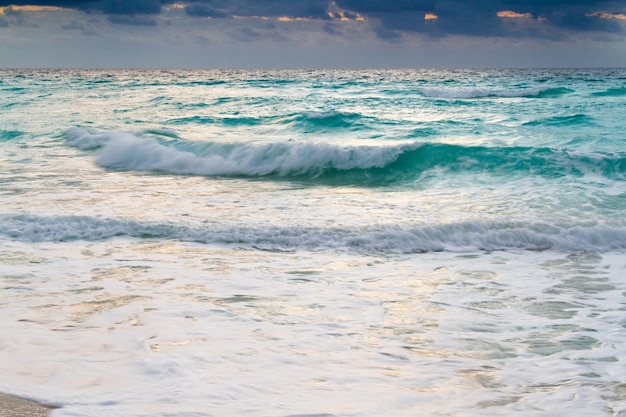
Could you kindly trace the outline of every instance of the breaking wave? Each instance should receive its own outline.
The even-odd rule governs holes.
[[[587,251],[606,251],[626,249],[626,227],[614,227],[598,224],[583,224],[557,225],[540,223],[471,221],[447,224],[404,227],[396,225],[378,225],[360,228],[264,227],[248,226],[224,227],[220,228],[191,226],[176,224],[145,223],[136,221],[84,216],[41,216],[20,214],[0,216],[0,234],[16,240],[33,242],[98,241],[118,237],[146,239],[164,239],[211,244],[235,245],[266,250],[344,250],[368,253],[416,253],[438,251],[456,251],[479,250],[488,251],[518,249],[524,250]]]
[[[557,88],[530,88],[508,89],[472,88],[438,88],[422,88],[419,90],[422,95],[429,98],[452,99],[466,99],[489,98],[548,98],[559,97],[565,94],[573,92],[573,90],[561,87]]]
[[[125,170],[150,171],[159,171],[169,173],[214,176],[302,176],[317,177],[330,170],[339,171],[364,170],[388,166],[404,152],[417,148],[417,144],[381,147],[365,146],[344,147],[323,143],[299,142],[283,142],[264,144],[197,142],[188,142],[169,139],[165,141],[129,133],[112,131],[100,133],[94,133],[78,128],[71,128],[65,135],[68,144],[83,150],[98,150],[99,154],[96,159],[96,163],[107,168]]]
[[[301,142],[289,141],[263,144],[200,142],[184,141],[170,135],[146,136],[126,132],[110,131],[95,133],[79,128],[70,128],[65,135],[66,143],[79,149],[97,152],[96,163],[104,168],[129,171],[154,171],[172,174],[244,177],[276,177],[300,179],[321,179],[340,183],[372,185],[416,180],[424,171],[435,168],[443,169],[449,172],[485,172],[495,175],[536,175],[548,177],[581,176],[591,173],[622,181],[626,172],[626,155],[598,153],[586,154],[548,148],[467,146],[436,143],[414,143],[379,146],[342,146],[326,143]]]

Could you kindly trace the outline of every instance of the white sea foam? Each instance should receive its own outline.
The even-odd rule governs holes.
[[[306,118],[309,119],[324,119],[343,116],[348,116],[348,114],[336,111],[306,111],[301,114]]]
[[[47,217],[27,215],[0,216],[0,234],[22,241],[43,242],[57,242],[78,240],[95,241],[121,236],[148,239],[168,239],[180,241],[236,245],[269,249],[302,250],[335,250],[371,253],[409,253],[439,251],[506,250],[510,249],[572,251],[609,251],[626,249],[626,227],[612,227],[594,224],[561,226],[541,224],[526,224],[522,222],[492,222],[482,221],[405,227],[397,225],[381,225],[349,229],[342,228],[284,227],[279,226],[262,228],[243,225],[224,227],[195,226],[176,224],[162,224],[81,216],[65,216]]]
[[[11,378],[0,379],[0,390],[60,405],[51,416],[65,417],[172,416],[204,417],[213,415],[377,417],[393,411],[394,416],[434,415],[472,417],[489,408],[499,415],[550,416],[556,411],[578,416],[595,415],[606,407],[621,412],[624,404],[615,394],[623,385],[622,359],[625,336],[618,311],[623,307],[623,259],[616,255],[539,253],[456,256],[436,254],[390,257],[353,256],[335,253],[297,254],[230,249],[160,241],[139,243],[116,239],[108,242],[23,244],[9,241],[3,245],[3,331],[0,369]]]
[[[527,97],[537,96],[550,89],[548,88],[533,88],[511,89],[488,88],[482,87],[426,87],[419,90],[424,96],[432,98],[453,99],[462,99],[485,98],[490,97],[495,98],[499,97],[504,98]]]
[[[417,148],[418,144],[379,146],[340,146],[324,143],[298,142],[280,142],[265,144],[227,144],[209,143],[200,145],[179,143],[179,146],[164,144],[151,137],[144,137],[126,132],[111,131],[96,133],[81,128],[71,128],[66,133],[67,144],[85,150],[98,150],[99,154],[96,159],[98,165],[109,168],[128,170],[152,170],[178,174],[213,175],[245,175],[249,176],[278,175],[318,175],[329,169],[346,170],[382,167],[392,162],[405,150]]]

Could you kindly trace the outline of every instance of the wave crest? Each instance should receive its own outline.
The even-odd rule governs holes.
[[[300,114],[296,119],[299,122],[311,127],[334,128],[356,128],[360,126],[360,121],[364,117],[357,113],[350,113],[334,111],[308,111]]]
[[[95,133],[79,128],[72,128],[65,133],[67,143],[82,150],[92,150],[101,149],[96,161],[102,167],[125,170],[140,170],[159,171],[177,174],[240,176],[318,176],[329,170],[345,171],[359,169],[382,168],[397,159],[399,155],[407,150],[416,148],[418,144],[379,147],[371,146],[342,147],[324,143],[298,142],[284,142],[254,145],[241,143],[222,144],[209,142],[203,143],[192,143],[180,141],[161,142],[151,137],[142,137],[131,133],[112,131],[101,133]]]
[[[476,88],[453,88],[445,87],[443,88],[422,88],[419,90],[422,95],[429,98],[452,99],[466,99],[489,98],[545,98],[558,97],[574,91],[564,87],[550,88],[538,88],[504,89]]]
[[[95,133],[79,128],[71,128],[66,133],[67,144],[83,150],[97,150],[96,163],[104,168],[132,171],[156,171],[174,174],[215,176],[306,178],[346,184],[373,185],[415,181],[427,170],[438,168],[450,172],[484,172],[493,175],[517,176],[522,175],[536,175],[550,178],[568,176],[578,177],[589,173],[623,181],[626,170],[626,157],[622,154],[584,154],[546,148],[465,146],[436,143],[410,143],[382,146],[339,146],[334,144],[290,141],[261,144],[238,143],[188,142],[169,135],[164,139],[114,131]]]
[[[489,251],[519,249],[523,250],[588,251],[618,251],[626,249],[626,228],[595,224],[578,224],[562,225],[506,221],[472,221],[444,224],[406,227],[392,224],[358,228],[270,227],[260,227],[243,225],[217,228],[192,226],[176,224],[143,223],[138,221],[82,216],[40,216],[21,214],[0,216],[0,234],[15,240],[37,242],[56,242],[82,240],[97,241],[118,237],[146,239],[167,239],[198,243],[235,245],[266,250],[335,250],[368,253],[416,253],[438,251],[469,251],[476,250]]]

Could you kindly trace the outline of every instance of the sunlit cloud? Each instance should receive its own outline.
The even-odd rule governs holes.
[[[619,14],[603,12],[596,12],[585,15],[589,17],[593,16],[605,19],[610,19],[625,20],[626,22],[626,14],[620,13]]]
[[[338,6],[335,1],[329,3],[327,15],[331,20],[348,21],[356,20],[361,21],[365,20],[364,16],[357,12],[346,11]]]
[[[171,4],[166,6],[163,8],[167,11],[169,10],[180,9],[184,9],[188,6],[186,4],[178,3],[173,3]]]
[[[0,7],[0,14],[5,14],[5,10],[9,9],[9,10],[13,11],[26,12],[42,12],[55,11],[59,11],[68,10],[61,7],[53,6],[48,6],[26,5],[11,5],[4,7]]]
[[[533,17],[531,13],[520,13],[512,11],[506,10],[505,11],[501,11],[497,12],[497,16],[501,18],[531,18]]]
[[[353,20],[364,21],[365,19],[363,16],[357,13],[353,14],[348,12],[341,11],[337,11],[331,12],[333,11],[329,12],[328,11],[328,15],[332,20],[349,21]]]
[[[285,22],[302,21],[306,21],[313,20],[308,18],[302,17],[294,17],[284,16],[280,16],[276,19],[280,22]],[[270,18],[265,18],[268,19]]]
[[[270,17],[266,16],[257,16],[255,15],[251,16],[247,16],[233,15],[232,18],[236,20],[252,20],[256,19],[264,21],[266,21],[270,20]],[[285,20],[283,21],[288,21],[289,17],[284,16]],[[280,17],[277,19],[280,20]]]
[[[439,18],[436,14],[432,13],[426,13],[424,17],[425,20],[437,20]]]

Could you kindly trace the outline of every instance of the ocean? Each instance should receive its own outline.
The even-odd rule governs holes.
[[[0,70],[0,391],[58,406],[51,417],[165,417],[252,416],[256,417],[573,416],[626,416],[626,70],[613,69],[534,70]]]

